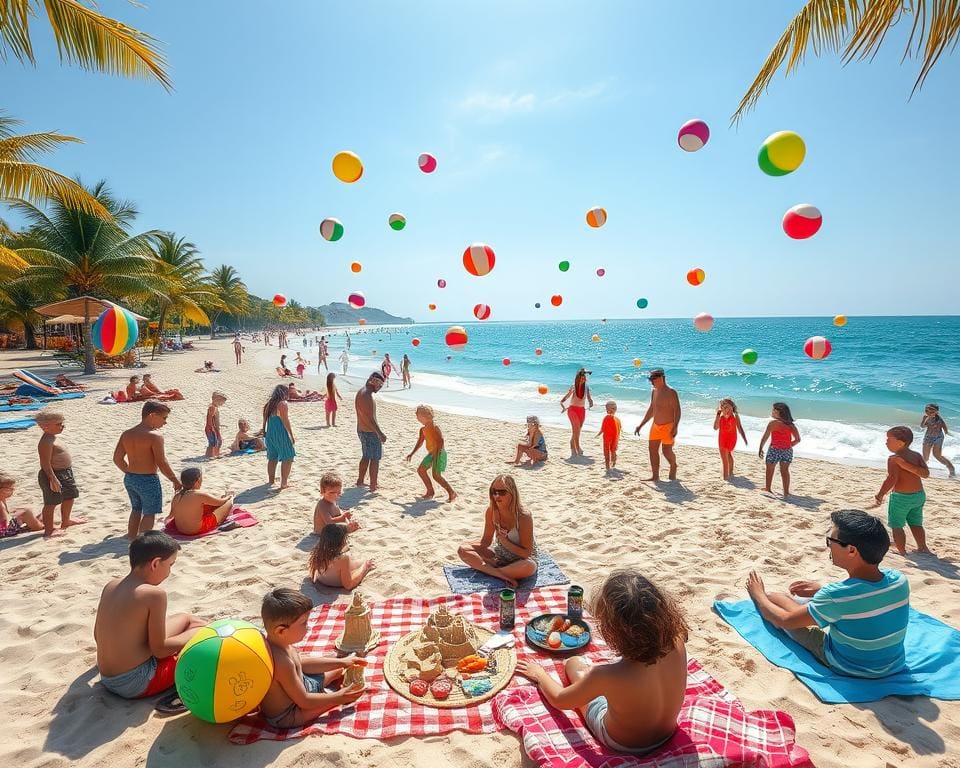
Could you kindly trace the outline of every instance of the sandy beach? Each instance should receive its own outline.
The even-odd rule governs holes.
[[[234,746],[226,739],[230,726],[211,726],[190,716],[157,716],[148,702],[127,703],[98,687],[92,629],[100,590],[109,579],[127,573],[125,529],[129,503],[111,455],[119,433],[139,421],[139,404],[99,405],[102,395],[122,387],[132,373],[151,372],[160,388],[179,387],[188,399],[175,403],[164,434],[168,458],[176,473],[192,463],[203,467],[205,491],[238,493],[237,502],[260,519],[259,527],[186,543],[166,584],[170,610],[258,622],[261,595],[277,585],[301,588],[317,602],[348,601],[344,591],[317,590],[305,580],[312,512],[322,471],[338,470],[346,483],[341,506],[351,509],[363,528],[351,537],[352,550],[377,562],[361,589],[374,600],[408,594],[433,596],[449,590],[440,566],[455,561],[458,543],[479,536],[489,482],[512,454],[521,426],[493,419],[438,414],[451,458],[446,476],[460,495],[454,503],[417,500],[423,485],[404,457],[415,444],[418,425],[409,407],[379,402],[379,418],[388,438],[376,496],[353,487],[359,454],[351,387],[340,384],[344,397],[336,429],[325,429],[323,404],[290,404],[291,420],[298,443],[290,488],[277,494],[267,486],[263,454],[204,462],[204,414],[214,388],[229,398],[221,411],[225,437],[232,438],[239,416],[259,425],[261,408],[277,378],[253,357],[264,348],[250,343],[244,365],[235,367],[229,339],[196,341],[197,351],[165,354],[145,369],[105,371],[88,380],[88,397],[45,406],[66,415],[63,441],[71,450],[81,495],[74,510],[89,521],[50,541],[23,534],[0,542],[0,573],[7,589],[0,621],[0,720],[7,728],[0,749],[0,764],[12,766],[289,766],[315,764],[362,766],[529,766],[513,734],[447,736],[379,742],[338,736]],[[717,597],[747,597],[743,584],[751,568],[760,570],[769,588],[782,589],[795,578],[837,581],[844,573],[831,566],[822,542],[831,510],[869,505],[884,477],[881,470],[799,459],[794,463],[792,503],[761,495],[763,466],[754,453],[737,453],[737,482],[723,484],[715,451],[679,443],[680,481],[658,487],[640,482],[649,470],[644,442],[629,435],[620,446],[620,479],[605,478],[595,410],[583,435],[592,464],[565,462],[568,431],[545,427],[551,458],[542,468],[514,470],[525,507],[533,514],[538,544],[549,551],[573,581],[589,587],[613,566],[636,564],[682,600],[692,631],[687,650],[748,707],[783,709],[796,718],[798,740],[818,766],[959,767],[960,702],[891,697],[868,705],[824,705],[789,672],[772,666],[710,609]],[[960,627],[960,483],[933,476],[926,482],[928,541],[937,557],[889,555],[884,564],[903,570],[910,580],[913,607]],[[41,507],[36,481],[38,428],[0,435],[1,469],[19,479],[12,506]],[[23,366],[44,375],[58,372],[37,352],[0,351],[0,378]],[[194,374],[205,358],[215,362],[221,373]]]

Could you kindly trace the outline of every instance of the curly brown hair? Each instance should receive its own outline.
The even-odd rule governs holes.
[[[625,659],[651,664],[666,656],[675,649],[678,640],[686,642],[689,630],[682,611],[670,595],[662,591],[638,571],[631,569],[619,569],[610,574],[591,603],[590,609],[597,621],[601,634],[611,648]]]
[[[346,546],[348,531],[346,525],[335,523],[329,523],[322,528],[317,542],[309,556],[308,569],[311,579],[314,579],[325,571],[328,566],[338,557]]]

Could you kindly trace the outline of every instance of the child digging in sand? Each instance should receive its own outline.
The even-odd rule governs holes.
[[[222,405],[226,403],[227,397],[221,392],[215,390],[212,394],[212,400],[206,411],[205,434],[208,442],[208,446],[205,453],[206,458],[220,458],[220,449],[223,443],[221,431],[219,409]]]
[[[337,503],[339,498],[342,494],[342,478],[335,472],[326,472],[321,476],[320,483],[321,498],[317,503],[314,514],[313,533],[319,535],[324,526],[335,523],[342,523],[346,525],[349,533],[359,529],[359,525],[351,519],[353,515],[349,512],[342,512]]]
[[[16,480],[13,476],[0,472],[0,538],[6,538],[24,531],[36,532],[44,530],[44,526],[30,509],[22,508],[9,509],[8,502],[15,490]]]
[[[308,568],[310,579],[317,584],[333,587],[340,587],[350,590],[356,588],[367,574],[375,568],[374,560],[360,561],[349,556],[348,535],[348,526],[338,523],[324,525],[320,531],[318,540],[309,556]]]
[[[271,591],[263,598],[261,614],[274,665],[274,675],[269,689],[260,706],[260,714],[272,727],[280,729],[298,726],[310,722],[331,709],[353,703],[365,693],[365,687],[359,684],[332,691],[326,690],[329,685],[342,679],[346,668],[364,661],[351,654],[342,658],[313,656],[301,657],[295,645],[305,638],[307,630],[307,622],[313,603],[311,599],[292,589],[279,588]]]
[[[929,476],[929,470],[921,455],[909,448],[914,438],[912,430],[905,426],[897,426],[887,431],[886,446],[893,454],[887,462],[888,475],[875,497],[873,508],[880,506],[886,493],[890,491],[888,506],[888,524],[892,530],[894,543],[899,554],[906,555],[906,538],[904,526],[909,525],[917,545],[917,552],[928,553],[923,525],[923,509],[926,498],[921,479]]]
[[[591,665],[578,655],[568,659],[564,667],[569,684],[561,685],[534,661],[518,661],[517,670],[538,685],[545,700],[557,709],[577,709],[595,738],[604,746],[617,751],[639,755],[651,754],[671,739],[677,727],[677,718],[685,697],[687,671],[686,644],[688,628],[681,611],[672,598],[634,569],[614,571],[604,583],[592,608],[600,632],[608,644],[622,658],[614,663]]]
[[[428,475],[428,470],[432,471],[432,477],[448,494],[448,501],[453,502],[457,497],[456,493],[442,475],[447,465],[447,454],[444,448],[444,439],[439,427],[434,421],[434,410],[429,406],[420,404],[416,409],[415,416],[422,426],[419,431],[417,443],[405,460],[409,462],[420,447],[426,442],[427,454],[418,467],[418,474],[425,485],[426,491],[422,498],[429,499],[434,497],[435,491]]]
[[[43,497],[42,517],[45,537],[54,536],[54,515],[58,505],[61,509],[61,529],[86,522],[79,518],[71,518],[72,507],[79,494],[72,468],[71,456],[65,448],[56,442],[56,437],[64,431],[64,417],[61,413],[41,412],[34,419],[43,432],[38,444],[40,467],[38,474],[38,481]]]
[[[605,468],[608,473],[616,467],[617,453],[619,438],[622,431],[622,426],[620,419],[616,417],[617,404],[613,401],[608,401],[605,405],[606,415],[603,420],[598,435],[603,435],[603,445]]]

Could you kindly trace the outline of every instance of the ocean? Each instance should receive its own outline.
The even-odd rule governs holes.
[[[730,396],[737,404],[750,444],[737,450],[755,450],[775,400],[789,404],[802,436],[796,455],[877,466],[886,462],[885,430],[901,423],[915,429],[917,450],[923,439],[919,424],[924,404],[936,401],[947,424],[960,431],[960,316],[850,317],[845,327],[835,327],[832,318],[718,318],[711,332],[699,333],[688,319],[670,319],[548,322],[464,322],[470,341],[462,351],[452,351],[443,340],[450,323],[351,329],[351,359],[348,380],[360,382],[388,351],[397,364],[405,352],[412,360],[413,389],[401,392],[399,378],[381,392],[384,399],[411,404],[426,402],[441,410],[523,423],[526,414],[536,414],[546,424],[569,425],[558,403],[581,365],[593,372],[589,381],[595,404],[584,429],[585,449],[598,429],[606,399],[616,400],[626,434],[640,422],[649,400],[648,371],[659,366],[666,371],[668,383],[678,391],[684,408],[677,443],[716,446],[712,425],[718,399]],[[803,353],[804,340],[817,334],[829,338],[833,352],[824,360],[812,360]],[[345,344],[344,329],[329,329],[331,370]],[[951,433],[944,444],[944,454],[956,460],[960,443]],[[744,365],[740,356],[747,347],[759,353],[756,364]],[[302,351],[302,339],[291,338],[291,353]],[[305,356],[316,366],[316,347],[308,347]],[[933,461],[932,472],[942,474],[942,465]],[[548,395],[538,394],[540,384],[549,387]],[[566,446],[550,446],[560,455]]]

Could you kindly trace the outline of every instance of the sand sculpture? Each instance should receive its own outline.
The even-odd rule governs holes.
[[[345,623],[343,631],[335,643],[336,648],[341,652],[347,654],[352,653],[365,654],[375,647],[380,641],[380,633],[372,628],[370,611],[361,592],[355,592],[351,603],[344,615]]]
[[[404,657],[403,661],[408,679],[420,678],[429,681],[438,677],[446,667],[455,667],[456,663],[465,656],[476,654],[479,642],[474,628],[459,615],[450,615],[445,606],[441,606],[438,610],[429,616],[427,623]]]

